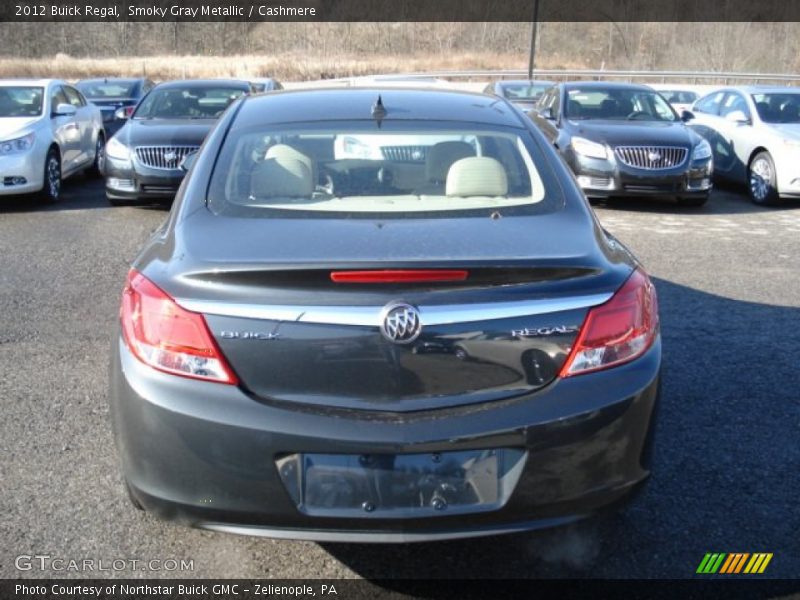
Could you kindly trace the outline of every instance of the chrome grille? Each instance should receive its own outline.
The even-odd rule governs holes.
[[[166,170],[175,170],[180,168],[180,164],[185,156],[199,149],[199,146],[140,146],[135,148],[135,153],[138,160],[142,165],[150,168]]]
[[[425,162],[428,146],[410,145],[404,146],[382,146],[381,150],[385,159],[398,162]]]
[[[683,147],[657,146],[619,146],[615,148],[615,154],[618,160],[625,165],[637,168],[651,170],[657,170],[668,169],[680,166],[685,162],[688,155],[688,149]]]

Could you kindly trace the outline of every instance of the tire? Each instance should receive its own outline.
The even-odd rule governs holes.
[[[777,186],[777,176],[774,162],[769,152],[763,151],[755,155],[748,166],[748,192],[751,200],[754,204],[765,206],[774,205],[778,202],[779,198]]]
[[[134,495],[128,482],[124,480],[124,484],[128,499],[135,509],[141,511],[145,511],[144,507],[141,504]]]
[[[103,131],[98,132],[95,148],[95,157],[92,165],[87,172],[92,178],[99,178],[103,176],[102,171],[104,155],[105,141],[105,135]]]
[[[46,155],[44,166],[43,182],[43,188],[40,193],[41,199],[47,203],[57,203],[61,198],[62,175],[59,151],[55,148],[51,148]]]
[[[678,201],[678,205],[686,207],[700,207],[706,204],[708,200],[708,196],[703,196],[699,197],[679,198]]]

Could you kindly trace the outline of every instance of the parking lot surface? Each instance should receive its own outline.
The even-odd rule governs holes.
[[[662,202],[620,201],[595,206],[602,224],[631,248],[655,279],[660,300],[664,350],[664,380],[653,476],[643,495],[623,512],[602,521],[543,533],[403,547],[318,544],[243,537],[189,529],[155,519],[130,507],[119,477],[107,406],[108,353],[124,277],[137,250],[168,213],[161,207],[110,208],[105,201],[101,182],[77,177],[65,183],[63,202],[48,207],[29,199],[0,199],[0,397],[4,411],[0,424],[0,577],[68,576],[305,578],[352,577],[692,577],[705,552],[774,552],[766,575],[794,578],[800,571],[800,476],[800,333],[800,202],[768,210],[751,205],[740,189],[717,190],[704,208],[686,209]],[[32,553],[71,560],[192,560],[192,571],[130,570],[80,573],[15,569],[15,557]]]

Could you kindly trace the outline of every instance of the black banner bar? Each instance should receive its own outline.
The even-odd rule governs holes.
[[[118,600],[206,600],[323,599],[350,600],[370,599],[389,600],[404,598],[523,598],[535,600],[596,598],[624,598],[628,600],[660,598],[746,599],[783,598],[800,592],[800,581],[758,579],[731,576],[702,578],[691,580],[359,580],[260,580],[70,579],[21,579],[0,581],[0,597],[4,600],[86,600],[91,599]]]
[[[59,21],[110,22],[133,21],[156,22],[187,22],[220,21],[258,22],[289,21],[312,22],[481,21],[531,22],[535,0],[216,0],[185,2],[173,0],[65,0],[61,2],[26,0],[11,0],[0,3],[0,22]],[[605,22],[646,21],[723,22],[727,21],[760,22],[800,21],[800,3],[793,0],[678,0],[656,1],[630,0],[539,0],[538,20],[544,22]]]

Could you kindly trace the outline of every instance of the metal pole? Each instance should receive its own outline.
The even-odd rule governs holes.
[[[538,25],[538,16],[539,0],[533,0],[533,19],[531,33],[531,39],[529,60],[528,69],[528,79],[533,81],[534,63]]]

